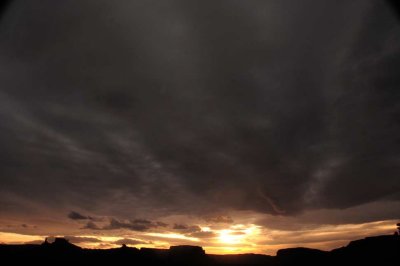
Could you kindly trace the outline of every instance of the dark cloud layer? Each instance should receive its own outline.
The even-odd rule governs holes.
[[[86,220],[91,218],[87,216],[85,216],[75,211],[71,211],[68,215],[68,219],[69,218],[73,220]]]
[[[98,230],[102,229],[95,223],[91,221],[90,221],[88,222],[87,222],[85,226],[82,227],[82,229]]]
[[[30,201],[65,213],[73,208],[112,217],[149,217],[173,214],[206,214],[228,209],[257,211],[265,213],[291,215],[310,209],[341,209],[381,200],[400,201],[399,159],[400,75],[400,26],[386,2],[373,0],[341,1],[145,1],[42,1],[38,3],[16,0],[11,3],[0,24],[0,143],[2,150],[0,161],[0,214],[29,210],[22,202]],[[142,231],[159,225],[146,220],[128,221],[113,219],[107,228]],[[89,218],[72,211],[68,217],[77,221]],[[99,229],[90,220],[85,227]]]
[[[117,219],[112,218],[109,225],[108,225],[102,228],[105,230],[123,229],[127,229],[135,231],[144,231],[149,229],[150,228],[154,227],[154,225],[149,221],[142,221],[144,222],[138,221],[128,221],[126,222],[117,220]]]
[[[159,221],[155,222],[143,219],[125,220],[121,220],[114,218],[110,218],[109,222],[107,224],[100,226],[97,224],[91,221],[87,222],[85,226],[82,227],[82,229],[99,230],[112,230],[125,229],[133,231],[146,231],[150,229],[158,228],[159,227],[164,228],[168,226],[168,224]]]
[[[193,237],[203,239],[212,238],[217,236],[218,234],[214,232],[210,231],[203,231],[202,228],[197,225],[177,224],[173,224],[175,225],[171,228],[174,230],[179,233],[183,234],[189,237]]]
[[[234,222],[232,218],[229,216],[223,215],[219,215],[215,216],[209,215],[204,218],[205,221],[212,223],[216,223],[229,224]]]
[[[198,225],[194,225],[178,224],[174,224],[173,229],[179,231],[179,232],[188,233],[198,232],[202,230],[201,229]]]

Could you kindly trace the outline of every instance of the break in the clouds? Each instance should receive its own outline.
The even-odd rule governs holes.
[[[334,219],[339,219],[341,210],[371,204],[386,206],[379,213],[373,209],[366,209],[351,218],[360,222],[398,218],[400,194],[399,118],[400,102],[400,24],[387,3],[379,0],[335,1],[185,1],[50,1],[30,2],[15,0],[10,3],[0,20],[0,216],[5,217],[40,217],[50,212],[71,220],[88,229],[125,229],[139,231],[160,229],[160,224],[149,221],[172,215],[198,215],[209,223],[230,224],[239,217],[229,217],[229,212],[246,211],[291,219],[314,212],[339,213]],[[90,219],[97,216],[114,217],[108,225],[99,225]],[[171,226],[184,228],[185,221],[171,221]],[[70,210],[83,210],[90,215]],[[147,218],[134,221],[132,217]]]

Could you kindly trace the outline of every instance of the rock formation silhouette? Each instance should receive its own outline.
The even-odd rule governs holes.
[[[47,265],[55,261],[71,265],[83,264],[98,265],[114,265],[118,263],[123,263],[135,265],[269,265],[273,266],[298,265],[341,265],[345,264],[370,265],[399,265],[398,253],[400,255],[400,235],[385,235],[381,236],[371,237],[350,242],[347,246],[328,251],[304,248],[291,248],[279,250],[275,256],[252,254],[226,255],[207,255],[202,248],[197,246],[172,246],[168,249],[143,248],[139,249],[124,245],[120,248],[102,250],[84,249],[74,245],[64,238],[56,238],[51,244],[47,239],[40,245],[29,244],[25,245],[0,245],[0,257],[3,262],[15,264],[23,263]]]

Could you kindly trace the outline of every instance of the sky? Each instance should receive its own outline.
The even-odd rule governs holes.
[[[201,245],[209,253],[252,253],[274,254],[280,248],[303,246],[328,250],[345,245],[351,240],[367,236],[394,233],[400,214],[400,75],[400,21],[387,2],[378,0],[330,1],[311,0],[197,1],[178,0],[160,1],[52,0],[32,1],[12,0],[0,18],[0,243],[40,243],[46,237],[66,236],[72,243],[89,248],[109,248],[126,244],[137,247],[167,248],[171,245]]]

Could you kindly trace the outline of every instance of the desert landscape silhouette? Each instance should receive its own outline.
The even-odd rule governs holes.
[[[279,250],[275,256],[255,254],[214,255],[205,253],[202,247],[185,245],[172,246],[168,249],[144,248],[127,247],[124,243],[120,248],[106,249],[84,249],[72,244],[66,238],[56,238],[50,243],[46,240],[40,245],[31,244],[19,245],[0,245],[0,260],[9,263],[26,263],[42,265],[47,265],[51,263],[67,265],[87,264],[92,265],[111,265],[122,263],[128,265],[263,265],[267,266],[282,265],[354,265],[399,265],[400,237],[398,229],[393,235],[386,235],[370,237],[363,239],[352,241],[346,246],[328,251],[299,247]]]
[[[400,224],[393,230],[400,217],[400,0],[390,0],[42,0],[38,1],[2,0],[0,6],[0,264],[131,265],[399,265]]]

